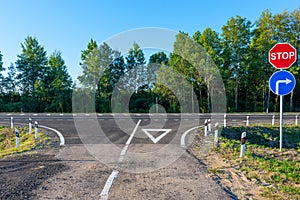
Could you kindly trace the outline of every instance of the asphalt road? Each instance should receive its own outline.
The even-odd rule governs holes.
[[[85,114],[9,113],[0,113],[0,124],[9,124],[12,116],[16,125],[27,124],[30,117],[41,125],[53,128],[61,132],[65,139],[66,147],[61,149],[56,158],[70,162],[70,170],[53,177],[50,181],[43,183],[48,191],[36,190],[35,194],[42,198],[52,198],[68,193],[68,197],[73,198],[78,194],[78,199],[86,197],[80,185],[73,190],[67,187],[62,187],[62,183],[56,184],[55,180],[60,178],[64,180],[68,177],[76,177],[76,181],[86,179],[85,171],[81,170],[83,163],[87,165],[86,168],[91,168],[90,164],[82,161],[87,160],[99,168],[98,178],[91,170],[85,184],[91,197],[99,197],[102,189],[107,185],[106,181],[114,168],[120,171],[120,177],[116,179],[114,187],[111,192],[111,199],[117,199],[126,192],[126,199],[151,199],[161,197],[170,199],[180,197],[184,199],[196,199],[200,197],[204,199],[228,199],[228,195],[206,177],[206,172],[202,165],[182,151],[177,152],[181,137],[187,131],[196,126],[203,126],[206,119],[211,119],[212,128],[217,121],[222,128],[224,121],[224,115],[196,114]],[[245,126],[248,118],[250,124],[272,124],[273,114],[226,114],[226,120],[227,126],[239,125]],[[284,114],[284,124],[294,124],[297,114]],[[275,113],[275,123],[279,125],[279,115]],[[107,165],[98,165],[95,160],[99,160]],[[147,130],[152,135],[152,139],[146,134]],[[185,141],[189,142],[189,133]],[[98,185],[95,189],[91,190],[94,185]],[[167,131],[164,137],[159,137]],[[67,179],[65,185],[70,184]],[[150,191],[155,188],[155,192]],[[166,147],[171,146],[170,150]],[[210,186],[206,187],[208,182]],[[173,196],[170,195],[173,190]]]
[[[54,128],[61,132],[64,136],[66,141],[66,145],[75,144],[81,144],[83,140],[79,137],[78,130],[79,126],[83,125],[85,128],[92,129],[88,125],[84,125],[81,123],[94,124],[98,124],[112,143],[117,143],[124,144],[128,138],[131,130],[135,127],[132,122],[138,123],[136,122],[141,119],[141,127],[156,128],[156,126],[163,126],[164,129],[172,129],[172,131],[169,135],[174,135],[174,131],[180,127],[183,132],[194,126],[203,125],[205,120],[210,118],[212,118],[212,128],[217,121],[222,127],[224,123],[224,115],[198,114],[129,114],[58,114],[50,113],[52,114],[42,113],[0,113],[0,123],[9,124],[12,116],[14,119],[14,123],[28,124],[28,119],[32,118],[32,122],[36,121],[41,125],[49,126],[49,127]],[[249,116],[249,124],[271,124],[272,122],[273,115],[275,115],[275,124],[279,124],[279,113],[274,114],[226,114],[226,120],[227,126],[240,125],[246,125],[247,116]],[[299,113],[293,113],[291,114],[284,114],[284,124],[294,124],[296,117]],[[153,142],[148,138],[140,138],[138,137],[133,140],[133,143],[142,143]],[[120,129],[119,126],[125,126],[130,121],[129,127],[125,131]],[[171,138],[167,139],[163,139],[159,142],[168,143]],[[155,127],[150,127],[152,123]]]

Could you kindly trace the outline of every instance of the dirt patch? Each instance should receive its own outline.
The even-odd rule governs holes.
[[[240,170],[238,165],[234,166],[214,151],[206,152],[208,151],[204,148],[207,144],[207,140],[199,130],[194,132],[194,139],[193,143],[189,149],[189,152],[196,157],[201,159],[202,162],[207,166],[208,172],[208,176],[214,180],[224,190],[230,195],[232,199],[243,199],[247,200],[256,199],[264,199],[258,195],[259,187],[254,181],[248,179]]]
[[[36,190],[40,185],[50,177],[53,176],[63,170],[67,170],[67,166],[59,162],[59,160],[55,158],[55,154],[58,150],[59,144],[59,140],[55,133],[51,132],[47,130],[42,130],[44,135],[51,139],[44,141],[36,146],[27,151],[23,153],[17,153],[7,156],[4,158],[0,159],[0,199],[31,199],[35,197],[32,191]]]
[[[99,199],[101,191],[107,178],[111,172],[111,169],[102,164],[91,156],[87,151],[83,145],[73,145],[71,146],[65,146],[58,149],[50,148],[45,147],[45,148],[11,156],[0,160],[0,199],[73,199]]]
[[[61,172],[56,174],[45,181],[33,192],[37,199],[99,199],[101,191],[106,181],[112,170],[93,158],[85,148],[84,145],[73,145],[61,148],[59,152],[56,156],[57,159],[60,159],[63,164],[68,167],[67,170],[62,170]]]
[[[53,155],[45,155],[38,153],[36,154],[28,154],[17,157],[7,158],[0,161],[0,186],[1,184],[0,193],[0,199],[32,199],[35,195],[31,192],[36,189],[45,181],[50,177],[68,168],[64,164],[60,163],[55,159]]]
[[[209,170],[209,176],[221,186],[227,193],[232,194],[233,199],[243,199],[247,200],[256,199],[265,199],[258,195],[261,187],[257,185],[256,181],[248,179],[240,170],[238,166],[234,167],[230,166],[230,164],[223,159],[219,157],[216,153],[213,152],[203,159],[203,161],[207,166]]]

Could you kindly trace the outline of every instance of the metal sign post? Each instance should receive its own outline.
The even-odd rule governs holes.
[[[283,96],[289,94],[294,88],[296,84],[296,82],[295,78],[293,74],[289,72],[284,70],[281,70],[274,73],[273,74],[270,78],[269,83],[270,88],[273,93],[280,96],[280,128],[279,133],[280,139],[279,143],[280,149],[280,153],[282,150],[282,136],[283,116]]]
[[[296,50],[291,44],[287,43],[279,43],[277,44],[276,44],[270,49],[269,54],[269,61],[276,69],[280,69],[280,71],[275,72],[270,78],[269,82],[269,86],[272,92],[275,94],[280,96],[280,128],[279,132],[280,138],[279,144],[280,148],[280,152],[282,152],[282,137],[283,115],[283,96],[288,94],[293,91],[294,88],[296,84],[295,76],[291,73],[281,69],[286,69],[293,65],[295,63],[297,58],[297,54]]]
[[[280,134],[279,134],[280,136],[280,152],[282,152],[282,133],[283,119],[283,95],[280,95],[280,132],[279,130]]]

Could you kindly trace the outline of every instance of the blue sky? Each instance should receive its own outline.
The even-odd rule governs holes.
[[[56,49],[61,51],[69,72],[73,78],[77,77],[80,68],[79,66],[81,50],[85,49],[88,42],[92,37],[99,44],[112,36],[122,32],[138,28],[149,27],[158,27],[187,32],[191,35],[198,30],[203,31],[207,26],[220,33],[223,25],[233,16],[240,15],[253,22],[258,19],[262,11],[268,9],[274,14],[283,12],[285,10],[292,11],[298,8],[300,4],[299,0],[274,0],[270,1],[266,0],[218,0],[196,1],[186,0],[182,1],[176,0],[153,0],[149,1],[135,0],[120,1],[114,0],[48,0],[0,0],[0,50],[3,55],[4,67],[8,67],[11,63],[16,61],[17,55],[21,53],[21,44],[28,35],[35,36],[44,47],[48,55],[52,53]]]

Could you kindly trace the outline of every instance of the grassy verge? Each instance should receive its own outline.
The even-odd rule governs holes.
[[[35,139],[35,134],[29,134],[28,127],[18,127],[19,132],[20,146],[19,148],[16,148],[15,134],[15,130],[11,129],[7,127],[0,126],[0,158],[6,157],[6,156],[18,153],[20,153],[28,151],[42,147],[41,143],[42,144],[47,141],[50,141],[51,138],[44,135],[44,134],[40,132],[38,133],[38,137],[39,138]]]
[[[300,199],[300,127],[292,126],[283,128],[283,151],[279,152],[279,127],[263,126],[265,127],[254,126],[256,127],[232,127],[223,129],[222,133],[219,139],[220,143],[219,147],[214,149],[210,155],[215,154],[232,168],[236,169],[245,176],[246,176],[249,181],[256,183],[259,187],[258,195],[267,199]],[[243,131],[247,131],[246,156],[243,158],[239,158],[241,145],[240,138]],[[209,168],[209,171],[214,174],[224,173],[224,167]]]

